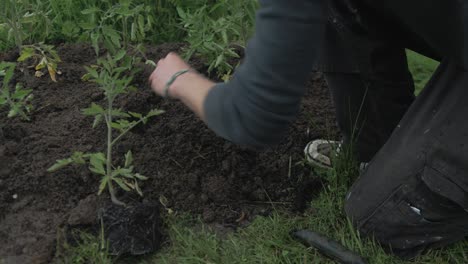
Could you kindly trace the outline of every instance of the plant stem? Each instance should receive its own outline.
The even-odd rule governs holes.
[[[113,187],[112,178],[112,123],[112,112],[113,100],[113,96],[112,94],[108,94],[108,105],[106,122],[107,124],[107,152],[106,159],[107,157],[106,166],[106,176],[108,179],[109,192],[113,203],[118,205],[125,206],[124,202],[119,201],[115,195],[115,191]],[[111,89],[113,89],[114,84],[112,84]]]
[[[138,125],[144,121],[142,120],[140,120],[128,128],[124,131],[111,142],[111,146],[112,146],[116,143],[127,133],[131,130]]]

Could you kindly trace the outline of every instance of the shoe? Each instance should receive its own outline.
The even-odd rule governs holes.
[[[312,164],[318,167],[326,169],[332,169],[332,154],[336,157],[339,152],[340,154],[342,143],[341,141],[336,141],[319,139],[309,142],[304,149],[305,156],[307,161]],[[359,169],[362,174],[369,164],[368,162],[361,162],[359,165]]]
[[[332,161],[331,159],[332,155],[335,155],[340,152],[341,142],[328,140],[319,139],[309,142],[304,149],[306,160],[316,166],[327,169],[332,169]]]

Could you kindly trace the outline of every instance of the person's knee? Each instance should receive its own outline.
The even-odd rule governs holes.
[[[382,192],[381,197],[371,195],[371,191],[366,192],[361,183],[356,186],[348,193],[345,203],[345,213],[363,238],[368,237],[379,243],[387,251],[403,259],[410,259],[432,248],[439,248],[453,243],[462,239],[468,235],[468,213],[461,208],[445,198],[432,192],[417,177],[399,185],[386,194]]]

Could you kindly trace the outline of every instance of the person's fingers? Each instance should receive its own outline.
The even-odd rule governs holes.
[[[154,78],[154,77],[156,70],[157,69],[153,70],[153,71],[150,75],[148,79],[148,82],[151,84]]]

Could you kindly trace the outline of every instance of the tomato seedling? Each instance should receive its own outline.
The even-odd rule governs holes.
[[[130,191],[135,190],[138,194],[143,195],[139,186],[139,181],[147,180],[148,178],[134,171],[132,151],[128,151],[125,156],[125,162],[123,166],[113,167],[112,152],[113,148],[123,136],[139,124],[146,124],[150,118],[161,114],[165,111],[155,109],[150,111],[145,115],[133,112],[126,112],[121,109],[114,108],[114,102],[118,95],[124,94],[133,89],[131,85],[132,77],[134,73],[133,66],[136,58],[127,56],[125,51],[120,51],[114,56],[107,55],[104,59],[98,59],[97,65],[90,67],[86,67],[88,73],[82,78],[97,83],[105,95],[107,103],[106,108],[93,102],[90,107],[83,110],[83,115],[94,116],[93,128],[97,127],[104,120],[107,130],[107,144],[106,153],[101,152],[97,153],[87,154],[79,152],[75,152],[70,158],[59,160],[48,171],[52,172],[70,164],[89,164],[89,169],[94,173],[102,176],[98,194],[100,194],[107,188],[113,202],[119,205],[126,205],[116,197],[115,184],[125,191]],[[118,132],[115,136],[114,131]]]
[[[37,74],[46,67],[52,81],[57,82],[56,78],[57,70],[57,65],[61,60],[57,52],[55,51],[53,46],[44,44],[43,42],[38,44],[30,45],[26,45],[21,48],[20,58],[18,58],[18,62],[23,62],[30,58],[34,59],[35,68],[36,72],[36,76],[41,76]]]
[[[16,83],[14,90],[12,90],[10,86],[10,82],[13,76],[16,65],[15,63],[7,62],[0,62],[0,78],[4,78],[3,79],[2,87],[0,87],[0,107],[7,106],[11,109],[8,113],[8,117],[20,116],[24,119],[29,121],[31,119],[27,116],[31,112],[32,108],[31,100],[33,99],[32,90],[30,89],[24,89],[20,83]]]

